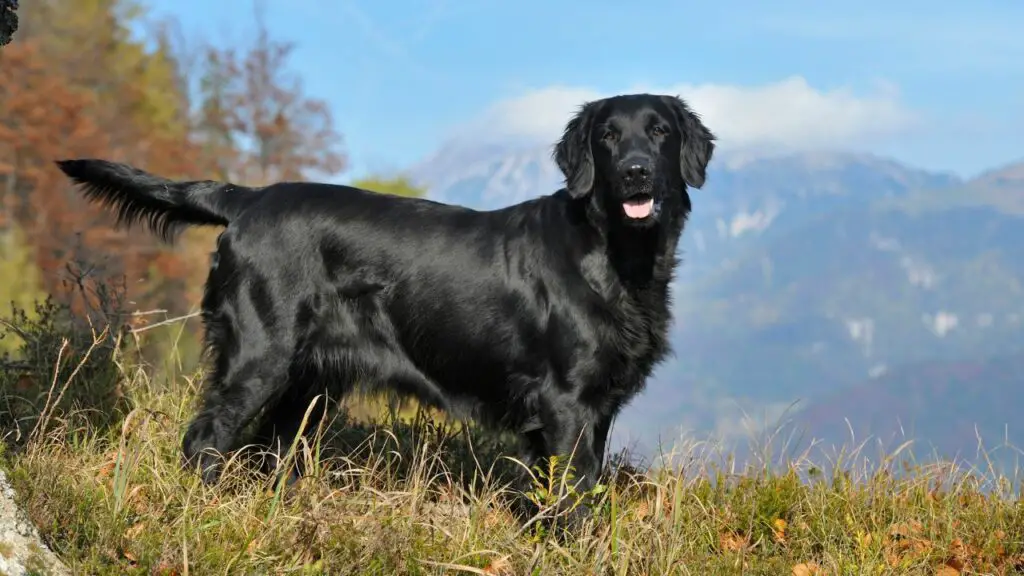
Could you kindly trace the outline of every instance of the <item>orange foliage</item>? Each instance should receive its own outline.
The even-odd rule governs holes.
[[[42,268],[51,269],[61,261],[64,247],[68,245],[67,234],[74,230],[81,216],[81,202],[70,204],[63,193],[62,175],[52,165],[55,158],[71,156],[90,156],[107,149],[107,138],[88,112],[94,104],[89,95],[71,89],[66,82],[42,57],[37,45],[31,42],[18,42],[7,47],[0,55],[0,141],[0,192],[5,214],[13,215],[37,248],[37,257]]]
[[[78,257],[97,267],[104,277],[125,276],[130,287],[148,276],[147,271],[152,263],[170,278],[181,275],[183,267],[180,257],[140,231],[123,231],[111,226],[113,219],[101,208],[87,203],[70,185],[54,164],[55,159],[73,157],[116,157],[115,150],[126,145],[112,141],[111,131],[100,125],[104,106],[94,94],[73,85],[43,54],[35,41],[13,43],[0,54],[0,107],[4,120],[0,126],[0,190],[5,214],[14,217],[31,242],[48,291],[57,293],[63,277],[62,271],[69,260]],[[144,163],[171,172],[180,172],[188,151],[179,142],[167,142],[158,135],[145,141],[131,154]]]
[[[295,45],[272,40],[261,22],[257,30],[256,41],[248,51],[240,56],[236,51],[208,49],[206,55],[205,97],[200,124],[208,150],[214,151],[221,162],[218,172],[246,184],[261,185],[284,180],[300,180],[315,174],[331,175],[343,171],[347,158],[337,150],[342,137],[334,130],[331,112],[325,102],[304,97],[300,81],[287,75],[287,61]],[[252,148],[245,150],[224,150],[240,139],[253,141]]]
[[[309,177],[310,172],[331,174],[344,169],[344,157],[335,150],[341,137],[334,131],[326,104],[305,97],[298,82],[287,77],[286,61],[292,46],[272,41],[261,24],[254,45],[244,52],[206,48],[199,72],[199,104],[193,107],[185,87],[191,85],[163,37],[155,52],[125,37],[126,23],[119,20],[119,0],[92,0],[71,18],[55,20],[47,16],[64,12],[69,0],[47,0],[26,13],[25,36],[0,51],[0,228],[17,223],[35,249],[35,257],[48,291],[59,295],[65,267],[72,258],[85,262],[98,273],[98,279],[124,279],[129,299],[139,308],[163,308],[175,313],[185,313],[197,303],[212,241],[210,230],[189,232],[174,246],[164,245],[143,228],[115,229],[113,216],[104,208],[87,203],[53,164],[58,158],[95,157],[127,162],[168,178],[231,179],[244,183]],[[245,149],[238,142],[256,142]]]

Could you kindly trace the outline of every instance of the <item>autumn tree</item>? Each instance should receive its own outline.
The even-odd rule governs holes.
[[[305,96],[301,80],[289,70],[288,63],[295,44],[273,40],[263,21],[261,11],[257,10],[254,42],[241,55],[234,49],[208,48],[201,82],[198,129],[204,147],[219,157],[217,169],[221,177],[255,185],[262,185],[277,181],[321,178],[342,172],[346,166],[346,157],[340,150],[342,139],[334,127],[331,113],[325,101]],[[224,150],[233,150],[237,157],[225,154]]]
[[[0,52],[0,203],[4,208],[3,213],[16,220],[37,247],[38,259],[42,268],[53,268],[62,254],[61,232],[80,226],[80,214],[59,191],[63,188],[60,175],[52,166],[53,158],[93,155],[103,150],[107,143],[106,136],[88,112],[94,103],[89,95],[75,90],[68,85],[67,79],[54,72],[36,42],[28,40],[10,45]]]
[[[187,95],[179,90],[173,55],[162,46],[150,49],[143,40],[133,38],[132,29],[145,21],[145,10],[134,0],[36,0],[24,6],[23,39],[36,41],[44,58],[76,88],[94,95],[98,105],[92,111],[96,120],[111,137],[110,154],[122,160],[139,163],[151,160],[162,163],[161,171],[188,172],[188,162],[180,159],[190,127],[181,121],[189,105]],[[179,149],[171,151],[165,148],[173,142]]]
[[[181,291],[171,283],[146,282],[156,275],[172,279],[183,276],[187,260],[141,230],[115,230],[110,213],[85,201],[53,164],[56,159],[70,157],[101,157],[131,162],[167,175],[189,176],[193,156],[186,113],[187,95],[179,93],[173,56],[159,45],[154,50],[131,38],[128,29],[138,13],[134,4],[112,0],[40,0],[25,5],[20,39],[0,53],[0,195],[6,215],[15,219],[28,238],[48,290],[59,293],[64,265],[75,255],[97,265],[98,275],[109,278],[124,277],[139,304],[176,305],[174,293]]]
[[[376,192],[406,197],[422,197],[426,195],[426,189],[413,183],[409,177],[402,175],[390,177],[368,176],[351,182],[353,186]]]
[[[208,49],[203,55],[202,69],[199,85],[200,101],[196,117],[194,132],[198,144],[201,148],[205,166],[210,173],[210,177],[223,181],[232,181],[244,178],[241,163],[240,147],[237,138],[239,120],[232,107],[234,96],[231,91],[238,73],[234,63],[235,57],[233,52]]]
[[[346,168],[340,138],[325,102],[306,97],[299,79],[288,68],[293,45],[273,40],[260,19],[251,45],[228,49],[207,47],[185,56],[165,25],[141,40],[134,32],[146,21],[145,11],[135,0],[36,0],[21,5],[19,39],[0,53],[0,228],[16,226],[32,250],[47,292],[59,292],[62,267],[74,256],[90,261],[104,278],[124,278],[136,307],[168,309],[177,315],[193,308],[200,296],[214,230],[188,230],[174,246],[166,246],[140,226],[127,231],[113,226],[113,216],[107,209],[87,203],[53,164],[57,158],[97,157],[126,162],[171,178],[212,178],[255,184],[286,179],[309,179],[332,175]]]

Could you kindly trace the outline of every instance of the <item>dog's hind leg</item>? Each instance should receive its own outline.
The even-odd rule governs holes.
[[[198,467],[205,483],[214,483],[220,474],[219,455],[233,449],[242,430],[274,396],[278,395],[288,376],[290,351],[263,338],[251,338],[242,346],[231,346],[221,341],[214,349],[219,356],[205,390],[201,409],[189,425],[182,442],[183,457],[186,464]]]
[[[265,470],[272,472],[276,464],[286,457],[293,444],[295,448],[294,460],[286,471],[289,485],[297,480],[304,470],[303,439],[311,449],[313,444],[310,440],[320,424],[333,410],[334,406],[349,386],[336,384],[330,387],[326,385],[325,378],[319,374],[304,374],[293,365],[292,375],[287,389],[275,403],[269,406],[254,437],[254,443],[267,449],[269,459],[265,461]],[[302,426],[308,410],[310,416]]]

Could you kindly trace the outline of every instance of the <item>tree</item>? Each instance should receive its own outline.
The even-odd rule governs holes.
[[[189,176],[194,164],[189,125],[179,121],[188,98],[178,90],[173,56],[158,44],[156,51],[129,37],[128,26],[138,15],[132,3],[115,0],[40,0],[25,6],[21,41],[0,52],[0,198],[7,214],[14,218],[35,250],[35,258],[50,293],[59,292],[63,267],[74,255],[96,265],[98,276],[115,279],[123,275],[133,289],[132,297],[141,304],[174,305],[179,290],[174,281],[185,275],[192,263],[141,230],[114,230],[111,214],[85,201],[52,163],[62,157],[93,156],[131,162],[170,176]],[[170,281],[163,285],[141,282],[157,272]]]
[[[0,54],[0,110],[4,111],[0,124],[0,197],[5,213],[13,216],[36,249],[40,268],[51,270],[58,266],[63,255],[64,233],[79,226],[81,214],[61,192],[64,187],[52,163],[53,159],[68,156],[89,156],[97,153],[107,145],[104,133],[89,116],[88,109],[92,103],[89,97],[69,87],[67,80],[53,71],[35,42],[28,40],[7,46]]]
[[[207,48],[183,55],[181,45],[175,45],[166,22],[146,40],[136,39],[131,31],[143,23],[145,12],[136,0],[35,0],[21,5],[19,39],[0,53],[0,230],[19,228],[48,293],[59,294],[64,266],[73,257],[94,265],[98,279],[122,280],[129,288],[128,298],[140,308],[164,308],[179,313],[193,308],[200,296],[214,230],[187,230],[174,246],[166,246],[140,226],[129,230],[114,228],[114,216],[107,210],[86,201],[52,162],[61,157],[97,157],[130,163],[166,177],[188,179],[213,178],[251,184],[335,174],[345,169],[345,158],[326,103],[305,96],[301,83],[287,67],[292,45],[275,41],[260,21],[253,45],[236,50]]]
[[[36,41],[42,57],[75,88],[96,96],[96,105],[91,114],[110,136],[111,153],[119,159],[137,163],[152,159],[165,163],[161,168],[187,169],[187,162],[178,162],[179,155],[162,149],[170,142],[182,143],[189,131],[189,125],[177,121],[187,104],[187,97],[178,90],[173,57],[159,46],[154,51],[132,37],[131,29],[143,21],[146,12],[135,0],[38,0],[25,5],[23,39]]]
[[[199,83],[200,102],[194,129],[194,133],[212,177],[222,181],[232,181],[244,178],[240,163],[239,145],[236,132],[240,122],[232,106],[232,84],[239,74],[236,66],[234,53],[229,51],[210,50],[205,51]]]
[[[275,181],[313,179],[338,174],[346,168],[346,158],[340,150],[342,138],[334,129],[332,116],[326,102],[305,96],[301,81],[288,71],[288,60],[294,48],[294,44],[272,40],[257,10],[257,26],[254,44],[242,56],[233,50],[208,48],[202,84],[199,125],[203,144],[220,158],[221,150],[239,148],[239,157],[235,159],[222,158],[218,169],[221,173],[232,172],[233,179],[252,185],[264,185]]]
[[[415,185],[407,176],[398,176],[389,178],[376,176],[368,176],[351,182],[353,186],[380,193],[390,194],[407,197],[422,197],[426,195],[426,189]]]

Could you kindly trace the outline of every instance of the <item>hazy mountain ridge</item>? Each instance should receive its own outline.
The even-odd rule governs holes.
[[[1024,398],[1024,349],[1016,352],[970,361],[937,361],[907,365],[882,376],[841,389],[808,405],[796,420],[796,426],[821,441],[835,445],[863,440],[872,437],[892,447],[908,439],[921,443],[925,450],[935,449],[944,455],[970,457],[976,452],[980,441],[986,451],[996,449],[1007,437],[1019,448],[1021,435],[1014,425]]]
[[[749,396],[765,403],[814,398],[818,394],[910,362],[956,358],[969,359],[1012,349],[1024,341],[1024,259],[1012,257],[1009,247],[1024,245],[1024,220],[984,206],[913,215],[895,210],[844,211],[820,218],[751,252],[738,266],[694,287],[679,313],[685,319],[676,337],[677,346],[694,358],[686,377],[714,380],[724,394]]]
[[[955,206],[974,205],[982,205],[993,206],[1007,212],[1024,215],[1024,161],[1018,161],[986,171],[958,185],[949,186],[939,190],[921,190],[906,197],[892,200],[891,205],[915,209],[926,209],[933,206],[950,208]]]
[[[683,262],[675,292],[677,323],[672,336],[676,357],[657,372],[648,389],[622,417],[634,431],[676,429],[735,431],[739,405],[767,410],[769,418],[796,400],[804,407],[876,379],[887,387],[893,378],[913,380],[915,370],[939,361],[973,362],[1012,350],[1024,341],[1024,260],[1016,247],[1022,246],[1024,195],[1024,163],[1004,167],[965,181],[951,174],[928,172],[875,156],[839,153],[814,153],[738,160],[723,156],[713,163],[705,189],[690,191],[695,209],[681,243]],[[454,148],[441,152],[413,173],[422,182],[434,182],[431,197],[481,208],[494,208],[548,193],[563,185],[546,146],[504,148],[492,147],[460,162]],[[849,404],[851,417],[870,421],[866,402]],[[998,391],[967,380],[985,399]],[[927,397],[939,411],[948,399],[937,393]],[[955,447],[960,440],[945,439],[938,444]]]
[[[427,187],[431,198],[442,201],[462,204],[478,209],[495,209],[554,192],[563,185],[563,177],[551,157],[551,147],[521,144],[487,144],[479,147],[450,143],[412,169],[411,174],[415,181]]]

